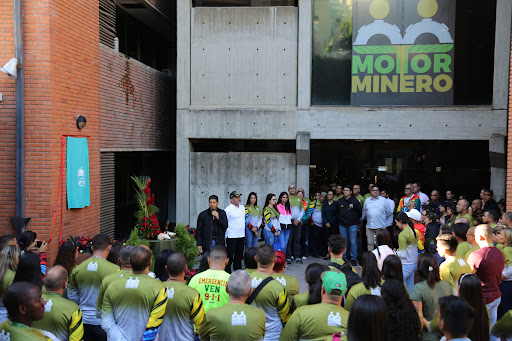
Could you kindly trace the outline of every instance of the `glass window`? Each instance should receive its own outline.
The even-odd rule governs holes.
[[[442,105],[465,104],[491,104],[492,97],[496,0],[483,2],[471,1],[413,0],[313,0],[313,15],[312,105]]]
[[[297,6],[297,0],[193,0],[193,6],[196,7],[249,7],[247,6],[256,7],[260,7],[283,6]]]

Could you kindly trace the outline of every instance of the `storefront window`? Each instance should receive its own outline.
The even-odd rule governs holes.
[[[312,105],[442,105],[465,104],[490,104],[492,97],[492,80],[496,0],[483,2],[471,1],[416,0],[314,0],[313,17]],[[479,25],[470,24],[477,21]]]

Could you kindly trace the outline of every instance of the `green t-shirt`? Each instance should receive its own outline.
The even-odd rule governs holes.
[[[205,313],[201,297],[198,291],[181,282],[168,281],[163,283],[167,289],[167,293],[168,303],[162,324],[158,336],[159,341],[181,340],[185,341],[187,340],[194,341],[195,337],[194,327],[198,328],[203,322]]]
[[[204,306],[205,312],[212,308],[217,308],[226,305],[229,301],[229,296],[226,291],[226,286],[230,276],[231,275],[223,270],[215,270],[209,269],[196,275],[190,279],[189,286],[195,289],[200,293]]]
[[[2,322],[8,318],[8,314],[6,309],[3,304],[3,300],[2,298],[5,291],[12,283],[15,275],[15,271],[8,269],[6,273],[5,274],[3,281],[0,288],[2,290],[0,293],[0,322]]]
[[[68,298],[78,304],[82,312],[84,324],[101,325],[101,319],[96,314],[96,305],[100,287],[102,281],[107,275],[119,271],[119,266],[112,263],[103,258],[95,257],[91,257],[83,262],[72,270],[69,281],[68,292]]]
[[[456,289],[460,276],[466,273],[471,273],[471,267],[461,258],[447,256],[445,261],[439,266],[440,276],[441,280],[448,282],[452,288],[454,294],[457,293]]]
[[[322,340],[337,332],[346,331],[349,313],[343,308],[339,306],[327,303],[320,303],[299,308],[293,313],[280,336],[279,341],[312,340]],[[346,341],[346,338],[341,339]]]
[[[464,259],[467,263],[467,260],[470,254],[474,252],[475,251],[480,249],[480,247],[477,243],[477,245],[471,247],[466,253],[464,257]]]
[[[456,250],[456,257],[459,258],[464,259],[464,257],[469,250],[471,249],[471,245],[466,241],[462,241],[464,242],[459,243]]]
[[[333,197],[334,201],[337,201],[343,197],[343,195],[339,196],[335,196]]]
[[[301,293],[294,296],[293,304],[294,308],[294,310],[298,309],[300,307],[308,305],[309,293],[307,292],[303,292],[305,293]]]
[[[381,288],[382,287],[378,286],[375,288],[371,288],[367,289],[364,284],[365,283],[361,282],[356,284],[351,288],[346,297],[345,305],[344,306],[345,310],[350,311],[351,307],[354,302],[359,296],[366,295],[375,295],[380,296],[381,294]],[[382,281],[381,286],[383,282],[384,281]]]
[[[460,214],[456,216],[456,219],[461,218],[467,218],[469,222],[469,225],[472,226],[474,225],[472,224],[474,224],[472,215],[468,213],[469,214],[461,215]]]
[[[288,321],[290,315],[291,309],[286,289],[282,284],[275,280],[272,280],[262,289],[254,300],[251,305],[261,309],[265,312],[266,318],[266,339],[271,340],[278,339],[282,329],[282,325]],[[251,284],[253,291],[257,286],[270,275],[256,271],[251,274],[252,281]]]
[[[132,274],[115,280],[109,285],[105,292],[102,308],[102,327],[107,334],[109,340],[118,340],[122,339],[135,340],[154,340],[160,328],[167,305],[167,290],[163,283],[159,280],[148,276],[144,274]]]
[[[53,334],[61,340],[79,341],[84,339],[84,329],[82,321],[82,314],[78,305],[74,302],[63,297],[57,293],[51,293],[47,292],[42,294],[43,299],[46,301],[44,317],[43,319],[32,323],[32,327],[51,332]]]
[[[275,279],[285,287],[289,298],[291,302],[293,300],[295,295],[299,293],[299,286],[297,278],[293,276],[285,274],[274,273],[272,276]]]
[[[245,268],[244,271],[245,271],[249,274],[250,274],[257,270],[257,268]]]
[[[508,337],[512,336],[512,310],[510,310],[504,314],[495,324],[492,328],[492,334],[498,337]]]
[[[214,341],[230,341],[235,340],[239,341],[252,340],[263,340],[266,330],[266,318],[265,314],[262,310],[246,304],[228,304],[228,305],[210,310],[206,313],[204,322],[199,328],[200,340],[207,339]]]
[[[35,328],[29,327],[20,323],[16,323],[6,320],[0,324],[0,339],[4,339],[14,341],[51,341],[51,339],[45,335],[44,331]]]
[[[512,247],[508,246],[506,247],[505,247],[501,250],[504,256],[505,260],[505,265],[508,266],[512,265]]]
[[[422,302],[422,310],[423,316],[427,321],[431,321],[436,315],[438,308],[438,302],[440,297],[448,296],[452,294],[451,285],[444,281],[437,282],[433,290],[429,286],[425,280],[414,285],[413,289],[411,290],[410,297],[412,301]],[[434,341],[440,340],[438,339],[437,334],[424,331],[423,336],[423,340]]]
[[[101,318],[101,313],[103,300],[105,292],[110,283],[119,278],[132,274],[132,270],[130,269],[121,269],[120,271],[107,275],[102,281],[100,287],[96,306],[97,308],[97,316]]]
[[[361,206],[362,208],[365,200],[365,197],[361,195],[357,196],[359,197],[355,197],[359,202]]]

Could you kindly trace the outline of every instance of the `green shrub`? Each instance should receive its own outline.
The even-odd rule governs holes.
[[[180,252],[186,257],[187,261],[187,266],[189,269],[193,269],[196,263],[196,258],[198,254],[198,251],[195,239],[193,236],[191,236],[183,223],[179,223],[174,230],[176,234],[177,241],[176,246],[176,252]]]

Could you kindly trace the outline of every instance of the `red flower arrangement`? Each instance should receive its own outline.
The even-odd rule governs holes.
[[[132,179],[135,183],[136,192],[135,199],[138,205],[138,209],[134,214],[138,221],[137,226],[140,235],[149,240],[156,239],[161,232],[160,226],[156,214],[158,213],[158,209],[155,205],[155,195],[151,193],[150,185],[152,180],[148,177],[132,177]]]

